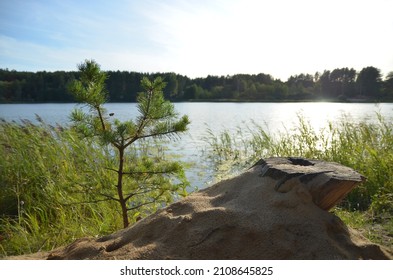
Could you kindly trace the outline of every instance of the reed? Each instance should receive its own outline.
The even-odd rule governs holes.
[[[361,216],[364,221],[360,223],[347,218],[348,221],[358,225],[366,221],[370,224],[379,222],[389,236],[393,234],[393,225],[390,221],[393,214],[393,130],[392,121],[385,120],[381,114],[376,113],[376,121],[369,121],[365,120],[356,122],[349,116],[344,116],[337,122],[330,121],[320,130],[315,130],[312,126],[303,116],[299,115],[296,123],[288,129],[284,127],[279,131],[275,133],[270,132],[266,127],[253,122],[247,127],[240,127],[233,134],[227,130],[216,136],[208,130],[205,140],[208,144],[204,153],[215,171],[215,176],[218,180],[238,173],[249,167],[261,158],[277,156],[282,157],[290,156],[301,157],[337,162],[354,169],[367,177],[367,181],[353,190],[335,210],[343,217],[357,218]],[[393,241],[391,237],[388,242],[388,246],[393,246]],[[379,234],[371,233],[367,236],[377,235]]]
[[[93,203],[85,203],[91,194],[85,191],[86,187],[95,188],[103,180],[107,180],[107,175],[102,168],[109,159],[101,149],[93,149],[94,143],[79,139],[73,131],[59,126],[55,127],[48,125],[38,118],[38,125],[25,120],[21,123],[0,121],[0,253],[0,257],[12,255],[36,252],[42,250],[48,250],[71,241],[78,237],[99,235],[108,233],[120,227],[121,223],[118,213],[114,212],[113,202]]]
[[[8,256],[46,251],[71,242],[80,237],[93,236],[100,236],[111,233],[123,227],[122,215],[116,200],[107,198],[111,189],[115,189],[116,173],[109,168],[115,163],[114,151],[93,138],[82,138],[74,128],[48,125],[37,116],[37,121],[33,122],[26,120],[11,123],[0,119],[0,258]],[[143,141],[128,152],[128,160],[138,165],[143,160],[144,167],[157,159],[171,159],[171,155],[165,152],[165,140]],[[178,198],[174,195],[170,196],[165,193],[165,197],[155,203],[150,202],[152,192],[146,191],[130,202],[140,206],[129,212],[130,223],[134,222],[140,217],[148,216],[166,203]],[[156,181],[150,182],[168,190],[172,187],[170,179],[165,178],[161,180],[152,178]],[[134,183],[132,177],[123,178],[125,183]],[[184,190],[177,195],[187,195]]]

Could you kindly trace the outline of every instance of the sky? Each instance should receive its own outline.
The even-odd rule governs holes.
[[[378,67],[384,76],[393,70],[393,0],[207,0],[27,0],[0,0],[0,67],[22,71],[38,71],[77,70],[77,65],[87,59],[93,59],[98,62],[103,70],[149,72],[173,72],[193,78],[211,75],[257,74],[264,73],[285,81],[292,75],[304,73],[312,74],[344,67],[354,68],[358,71],[367,66]]]

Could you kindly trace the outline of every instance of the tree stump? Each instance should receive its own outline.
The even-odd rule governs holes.
[[[284,193],[289,191],[294,185],[299,184],[303,185],[311,194],[314,202],[317,206],[324,210],[328,210],[337,204],[355,187],[359,184],[365,181],[366,178],[351,168],[343,166],[338,163],[292,157],[285,158],[281,157],[262,159],[255,164],[255,166],[260,165],[262,169],[260,176],[267,176],[276,180],[275,190]]]

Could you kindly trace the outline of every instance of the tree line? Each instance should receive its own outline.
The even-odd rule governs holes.
[[[141,78],[145,76],[152,80],[161,75],[167,85],[164,90],[165,98],[172,101],[315,101],[319,100],[336,101],[393,101],[393,70],[384,79],[379,68],[368,66],[358,72],[352,68],[338,68],[331,71],[327,70],[313,74],[305,74],[293,75],[284,82],[279,79],[274,79],[271,75],[262,73],[253,75],[247,74],[241,74],[222,76],[208,76],[204,78],[196,78],[192,79],[186,76],[174,73],[144,73],[124,71],[107,71],[108,78],[106,83],[108,92],[109,102],[136,102],[137,94],[143,90],[140,85]],[[4,69],[0,69],[0,103],[20,103],[25,102],[29,103],[62,102],[75,102],[74,97],[69,93],[68,86],[74,80],[80,78],[80,73],[72,71],[68,72],[64,71],[48,72],[44,71],[36,72],[26,72]]]

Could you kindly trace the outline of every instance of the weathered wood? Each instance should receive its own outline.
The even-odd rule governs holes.
[[[269,176],[277,181],[275,188],[277,192],[288,192],[294,185],[299,184],[303,185],[311,194],[315,204],[324,210],[329,210],[338,203],[355,187],[359,184],[365,181],[365,177],[348,167],[332,162],[291,157],[285,158],[274,158],[262,159],[255,165],[260,165],[262,169],[260,176]]]

